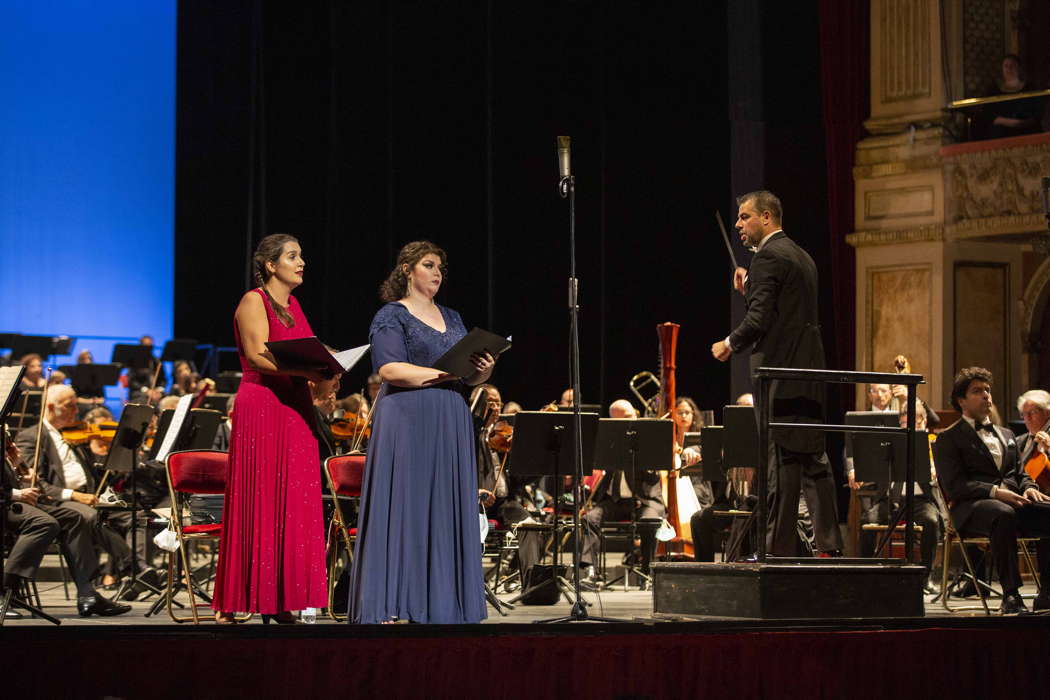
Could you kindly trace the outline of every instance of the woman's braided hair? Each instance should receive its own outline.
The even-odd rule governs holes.
[[[429,241],[415,241],[406,244],[400,249],[395,266],[386,279],[380,286],[379,293],[381,300],[385,302],[398,301],[406,296],[408,289],[408,280],[409,274],[424,256],[433,254],[439,257],[443,280],[447,278],[447,257],[445,251]],[[408,273],[404,272],[407,266]]]
[[[295,322],[288,309],[275,301],[265,285],[272,275],[266,266],[266,262],[277,263],[282,253],[286,243],[298,243],[297,238],[288,234],[278,233],[267,236],[260,241],[253,257],[253,274],[255,283],[260,287],[269,300],[276,315],[286,327],[292,327]]]

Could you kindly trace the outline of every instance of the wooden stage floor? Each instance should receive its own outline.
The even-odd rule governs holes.
[[[155,599],[131,602],[132,611],[124,615],[106,618],[95,616],[84,618],[79,617],[73,600],[66,601],[61,583],[47,582],[38,585],[45,611],[61,620],[63,626],[97,626],[118,627],[124,625],[174,625],[165,609],[155,616],[145,617]],[[590,615],[616,618],[623,621],[639,623],[668,622],[654,619],[652,615],[652,592],[632,590],[625,592],[618,587],[597,593],[585,592],[583,597],[590,605],[588,609]],[[523,606],[519,604],[504,617],[496,613],[492,606],[488,607],[489,618],[482,624],[490,625],[531,623],[540,620],[568,615],[571,608],[564,598],[557,605]],[[957,619],[967,617],[986,617],[982,611],[947,613],[939,602],[931,603],[928,595],[925,607],[927,618]],[[4,622],[6,627],[49,625],[45,620],[27,618],[19,620],[9,619]],[[1034,586],[1028,585],[1021,591],[1026,598],[1026,604],[1030,609],[1035,592]],[[318,615],[317,626],[338,624],[328,617]],[[953,599],[953,604],[980,605],[977,599],[966,601]],[[257,617],[248,624],[261,624],[261,620]],[[499,595],[502,600],[512,599],[512,595]],[[999,602],[990,602],[994,612]],[[185,597],[180,595],[179,600],[185,601]],[[713,621],[723,619],[709,618]]]

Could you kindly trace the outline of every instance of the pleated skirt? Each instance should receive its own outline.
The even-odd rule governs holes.
[[[222,538],[212,607],[217,611],[269,613],[328,606],[318,444],[304,414],[310,400],[305,387],[288,381],[273,386],[242,381],[237,395],[231,433]]]

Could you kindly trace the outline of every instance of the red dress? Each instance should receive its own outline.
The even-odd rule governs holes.
[[[222,538],[212,607],[217,611],[269,613],[327,607],[327,593],[318,444],[312,429],[314,408],[305,378],[258,373],[247,364],[235,320],[234,329],[243,375],[235,402],[229,452],[229,467],[225,498]],[[269,325],[269,340],[292,339],[314,335],[296,299],[290,296],[288,310],[296,322],[289,329],[278,319],[263,291],[254,289],[262,297]]]

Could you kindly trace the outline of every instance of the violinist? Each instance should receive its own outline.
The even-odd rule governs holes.
[[[1037,454],[1050,455],[1050,392],[1043,390],[1035,389],[1023,393],[1017,400],[1018,409],[1028,432],[1017,439],[1017,446],[1020,457],[1020,463],[1027,466]],[[1042,492],[1050,494],[1044,484],[1038,484],[1038,478],[1034,477]]]
[[[163,388],[167,385],[167,378],[162,364],[159,359],[151,355],[148,367],[130,369],[126,376],[129,402],[144,403],[154,403],[164,396]],[[149,335],[142,335],[139,340],[140,345],[150,347],[154,346],[154,339]],[[155,388],[154,388],[154,377],[156,377]]]
[[[131,610],[131,606],[112,602],[98,593],[91,584],[98,562],[91,525],[79,511],[42,501],[42,488],[28,485],[31,474],[16,443],[8,442],[2,470],[4,485],[12,487],[12,500],[20,506],[7,513],[8,523],[17,537],[6,559],[4,570],[3,585],[4,589],[18,588],[24,579],[34,578],[43,556],[51,544],[57,540],[77,588],[77,608],[81,618],[92,615],[111,616],[123,614]]]
[[[481,384],[472,391],[470,401],[477,436],[476,447],[478,474],[479,498],[490,520],[497,520],[504,528],[510,528],[530,518],[531,514],[525,505],[531,502],[521,483],[501,468],[509,450],[512,437],[512,428],[500,418],[503,405],[499,390],[491,384]],[[529,567],[538,563],[542,555],[543,543],[542,533],[531,531],[518,531],[517,563],[524,582]]]
[[[174,363],[173,372],[173,382],[168,395],[179,397],[198,392],[198,386],[199,376],[193,369],[189,362],[183,360],[179,360]]]
[[[321,464],[329,457],[339,454],[335,437],[330,426],[337,402],[336,395],[340,387],[340,375],[331,378],[308,381],[315,413],[315,428],[318,440]],[[322,484],[327,483],[322,470]]]
[[[215,438],[213,442],[212,449],[220,451],[228,451],[232,426],[232,419],[236,394],[231,394],[227,400],[225,408],[225,418],[219,426]]]

